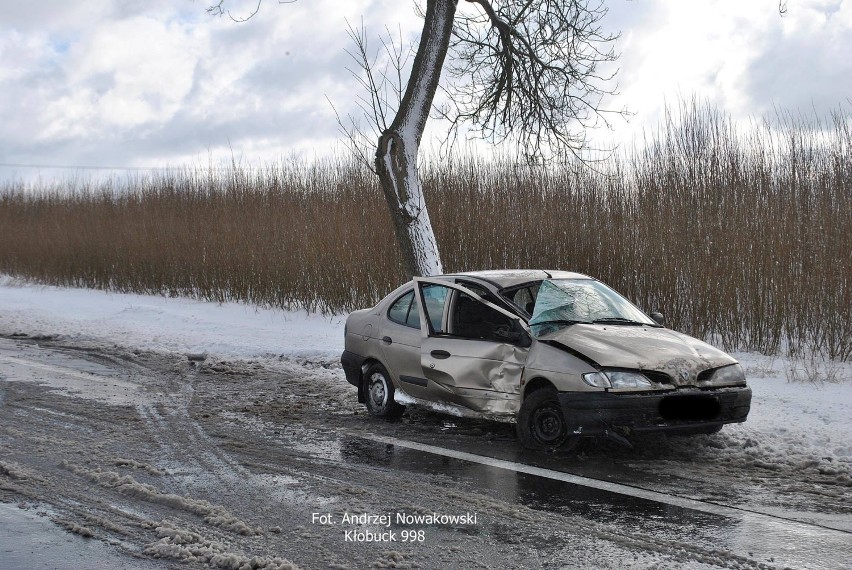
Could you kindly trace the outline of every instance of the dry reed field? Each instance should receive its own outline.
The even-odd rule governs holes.
[[[840,361],[852,359],[852,115],[839,112],[817,127],[789,115],[740,131],[712,107],[686,106],[636,149],[616,153],[592,169],[534,168],[516,165],[507,160],[466,157],[427,162],[422,169],[431,216],[447,272],[492,268],[543,268],[576,270],[602,279],[646,309],[664,311],[669,326],[732,348],[799,354],[815,352]],[[0,272],[46,283],[168,295],[187,295],[216,301],[237,300],[268,306],[337,313],[370,305],[404,280],[387,209],[374,176],[351,160],[342,158],[311,163],[291,161],[260,170],[237,167],[227,172],[200,169],[107,181],[51,186],[10,183],[0,190]]]

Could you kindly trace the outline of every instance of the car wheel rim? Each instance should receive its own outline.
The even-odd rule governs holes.
[[[388,391],[386,384],[386,380],[382,374],[376,372],[370,377],[369,396],[371,401],[376,409],[383,409],[387,402]]]
[[[534,436],[540,443],[548,445],[555,445],[560,441],[564,433],[564,422],[561,414],[559,410],[552,406],[547,406],[537,409],[534,413],[532,419],[532,431]]]

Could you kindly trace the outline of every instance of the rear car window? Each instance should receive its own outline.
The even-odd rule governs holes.
[[[420,318],[419,311],[414,300],[414,291],[409,291],[394,302],[388,310],[388,319],[399,324],[415,328],[420,328]]]

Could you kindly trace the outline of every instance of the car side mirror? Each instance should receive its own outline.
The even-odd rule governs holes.
[[[664,316],[661,312],[657,311],[653,311],[655,312],[651,312],[649,316],[658,324],[661,326],[665,326],[665,318]]]

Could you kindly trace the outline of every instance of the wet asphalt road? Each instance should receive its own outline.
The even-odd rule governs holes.
[[[254,567],[349,568],[387,567],[578,568],[844,568],[852,556],[852,517],[847,494],[806,473],[758,474],[737,464],[709,465],[686,444],[651,438],[629,451],[609,442],[591,441],[570,453],[542,454],[525,451],[514,441],[512,426],[412,411],[399,423],[378,422],[365,415],[339,370],[329,363],[208,362],[196,367],[180,355],[140,354],[113,346],[63,346],[60,342],[0,339],[0,502],[0,567],[62,567],[62,561],[85,559],[92,567],[111,567],[120,559],[130,567],[238,567],[254,560]],[[398,522],[396,516],[461,515],[476,513],[476,522]],[[347,531],[386,538],[379,542],[349,541]],[[779,488],[802,489],[802,495],[778,497]],[[54,550],[23,546],[23,535]],[[376,520],[349,521],[365,514]]]

